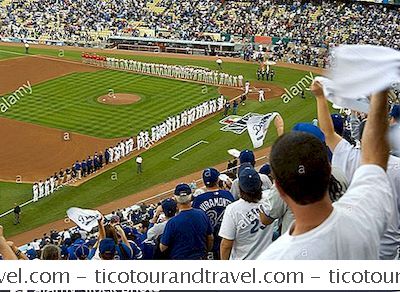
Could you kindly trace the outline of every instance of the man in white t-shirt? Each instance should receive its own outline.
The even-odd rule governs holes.
[[[177,211],[177,203],[172,199],[168,198],[163,201],[157,208],[153,218],[151,219],[150,223],[151,223],[155,224],[148,230],[147,235],[147,239],[150,240],[156,240],[163,234],[165,227],[167,223],[170,218],[174,217]],[[165,216],[165,219],[161,222],[158,221],[162,212]]]
[[[137,173],[140,174],[142,173],[142,167],[143,159],[139,154],[136,159],[137,169]]]
[[[387,100],[387,93],[383,92],[372,96],[370,116],[364,133],[361,166],[356,170],[350,187],[340,200],[332,204],[328,194],[328,188],[331,171],[325,145],[315,137],[309,134],[301,132],[293,132],[283,135],[274,143],[270,156],[270,161],[275,180],[275,184],[281,196],[293,212],[296,220],[288,231],[269,246],[259,259],[344,260],[378,259],[380,241],[390,222],[394,210],[392,193],[386,170],[389,154],[386,136],[388,125],[385,111]]]
[[[264,225],[265,220],[269,214],[270,208],[268,204],[268,200],[263,196],[262,187],[262,183],[259,173],[252,167],[250,166],[243,169],[239,176],[240,198],[238,201],[232,203],[226,207],[219,234],[222,239],[220,250],[221,255],[221,259],[226,260],[249,260],[256,259],[272,241],[273,229],[272,225]]]
[[[329,111],[327,101],[323,95],[322,89],[316,81],[312,86],[313,92],[317,99],[318,111],[318,117],[321,129],[325,135],[326,143],[333,154],[332,159],[332,166],[343,171],[347,180],[352,181],[354,175],[361,162],[361,150],[352,146],[348,141],[335,132],[334,126]],[[393,205],[397,207],[392,214],[392,218],[387,230],[381,240],[381,246],[379,254],[380,259],[394,259],[397,255],[397,251],[400,244],[400,232],[399,227],[400,221],[399,217],[400,181],[400,159],[390,154],[388,162],[387,173],[394,194],[393,199]],[[361,139],[365,130],[360,132]],[[363,147],[363,142],[361,146]]]

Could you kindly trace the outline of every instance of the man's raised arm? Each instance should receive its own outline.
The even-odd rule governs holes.
[[[329,148],[333,152],[337,145],[343,138],[335,132],[332,119],[331,118],[327,100],[326,99],[323,92],[322,85],[318,81],[314,81],[310,88],[312,92],[316,98],[317,105],[318,119],[319,126],[325,136],[326,143]]]
[[[363,133],[362,142],[362,153],[361,164],[373,164],[381,166],[382,168],[386,170],[388,161],[390,148],[387,136],[388,127],[387,110],[388,92],[385,91],[372,95],[371,100],[370,110],[365,128]]]

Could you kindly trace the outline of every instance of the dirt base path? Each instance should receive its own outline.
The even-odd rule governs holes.
[[[160,184],[146,190],[111,202],[95,208],[104,214],[108,214],[117,209],[122,209],[142,202],[151,203],[155,203],[164,198],[171,196],[172,192],[176,185],[182,182],[190,183],[194,180],[200,180],[202,175],[202,170],[166,183]],[[72,223],[66,223],[65,220],[57,220],[57,221],[46,224],[26,232],[8,238],[8,240],[14,241],[18,245],[22,245],[31,241],[36,238],[40,238],[43,234],[48,232],[53,229],[60,231],[64,229],[72,227],[76,225]],[[256,159],[258,157],[257,165],[261,166],[269,160],[270,147],[255,152]],[[226,170],[227,163],[222,163],[214,167],[221,171]],[[21,221],[23,225],[24,223],[22,214]],[[198,187],[202,186],[199,182]]]
[[[265,99],[270,99],[275,98],[281,96],[285,92],[283,88],[279,86],[265,82],[255,81],[256,82],[251,82],[250,91],[251,92],[247,95],[249,99],[258,100],[259,94],[259,89],[263,89],[265,93]],[[220,94],[221,94],[229,98],[235,97],[243,94],[244,92],[244,88],[228,87],[220,87],[218,90]]]
[[[27,183],[31,183],[40,179],[44,179],[62,168],[70,167],[78,159],[85,159],[89,153],[93,155],[95,151],[104,151],[105,148],[115,144],[122,139],[102,139],[64,131],[28,123],[5,118],[0,118],[0,156],[0,171],[1,175],[0,180],[15,182],[20,175],[21,182]]]

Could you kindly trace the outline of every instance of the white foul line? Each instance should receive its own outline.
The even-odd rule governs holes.
[[[205,144],[209,144],[209,142],[202,140],[201,140],[187,148],[178,153],[171,157],[173,159],[179,161],[179,158],[176,157],[186,152],[199,145],[203,143]]]

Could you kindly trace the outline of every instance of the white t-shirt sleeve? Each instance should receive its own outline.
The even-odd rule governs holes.
[[[236,226],[233,211],[232,213],[232,208],[229,207],[231,206],[227,206],[227,207],[224,214],[219,233],[219,236],[226,239],[230,240],[234,240],[236,237]]]
[[[340,200],[334,203],[335,207],[345,209],[352,216],[357,216],[364,222],[376,230],[382,235],[386,229],[392,213],[394,212],[393,199],[393,194],[388,177],[384,169],[376,165],[361,165],[355,172],[351,185],[347,191]]]
[[[356,170],[360,164],[361,154],[361,150],[354,148],[346,139],[342,139],[335,148],[333,152],[332,162],[332,166],[342,170],[345,175],[346,179],[350,182],[351,181]]]
[[[269,217],[273,219],[278,219],[283,217],[285,213],[287,208],[285,203],[280,196],[278,191],[274,185],[268,192],[267,197],[268,200],[270,204],[270,209]]]

